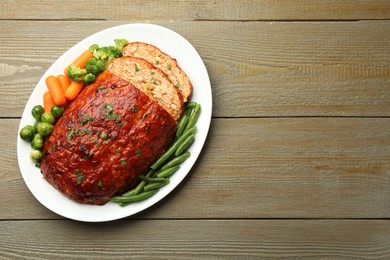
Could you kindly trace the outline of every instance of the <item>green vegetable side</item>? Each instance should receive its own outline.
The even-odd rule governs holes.
[[[37,167],[39,167],[39,164],[42,158],[42,150],[44,146],[45,139],[52,133],[55,121],[55,117],[49,112],[44,112],[42,105],[37,105],[32,108],[31,114],[36,120],[33,125],[27,125],[22,128],[19,133],[20,137],[25,141],[30,143],[33,150],[31,151],[30,156],[33,162],[35,162]],[[59,109],[63,111],[63,108]]]
[[[94,82],[99,74],[104,71],[107,66],[112,59],[117,58],[122,56],[122,48],[129,42],[125,39],[114,39],[115,46],[106,46],[100,47],[96,44],[91,45],[89,48],[94,57],[87,60],[85,68],[81,68],[71,65],[68,70],[68,75],[71,80],[78,82],[83,81],[86,86]]]

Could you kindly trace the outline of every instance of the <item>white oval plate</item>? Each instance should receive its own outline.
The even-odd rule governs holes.
[[[193,92],[192,101],[200,103],[202,111],[197,123],[198,129],[195,141],[190,148],[191,157],[182,164],[180,170],[171,176],[169,184],[160,189],[158,193],[146,200],[121,207],[115,203],[109,202],[102,206],[80,204],[72,201],[53,188],[44,178],[29,156],[32,149],[29,143],[23,141],[18,135],[17,144],[17,153],[20,170],[25,183],[38,201],[50,210],[64,217],[75,220],[89,222],[101,222],[114,220],[130,216],[150,207],[165,197],[181,183],[191,169],[199,155],[206,139],[211,121],[212,111],[212,98],[211,87],[208,74],[202,59],[192,45],[180,35],[169,29],[157,25],[141,24],[128,24],[114,27],[101,31],[86,38],[68,50],[57,60],[51,66],[41,78],[30,97],[23,113],[18,132],[26,125],[35,123],[31,113],[32,107],[38,104],[42,104],[42,94],[46,91],[45,78],[49,75],[63,74],[63,69],[92,44],[96,43],[102,46],[114,45],[114,39],[125,38],[129,41],[139,41],[153,44],[177,60],[178,64],[188,75],[193,85]]]

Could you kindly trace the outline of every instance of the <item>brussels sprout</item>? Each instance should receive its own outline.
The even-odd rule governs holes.
[[[36,134],[32,140],[31,145],[34,150],[42,150],[44,145],[43,139],[42,135],[38,133],[39,134]]]
[[[39,120],[37,121],[33,124],[35,134],[39,133],[38,132],[38,125],[43,122]]]
[[[51,134],[53,130],[53,125],[45,122],[40,122],[42,123],[38,124],[37,129],[38,129],[38,133],[42,135],[43,136],[47,136]]]
[[[35,105],[37,106],[34,106],[31,112],[34,118],[38,120],[39,120],[44,112],[44,108],[40,105]]]
[[[51,109],[51,113],[55,118],[59,118],[63,113],[64,111],[64,107],[58,106],[53,106]]]
[[[21,129],[19,135],[20,133],[20,136],[23,140],[27,141],[31,141],[33,139],[34,135],[34,127],[30,125],[27,125]]]
[[[49,112],[44,112],[46,113],[43,113],[41,117],[41,121],[44,122],[52,124],[54,124],[55,120],[54,116]]]
[[[33,150],[30,152],[30,156],[33,161],[39,163],[41,161],[42,157],[42,152],[38,150]]]

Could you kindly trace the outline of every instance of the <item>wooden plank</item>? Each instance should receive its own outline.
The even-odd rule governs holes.
[[[93,224],[88,224],[69,221],[0,221],[0,228],[0,258],[9,258],[82,259],[88,258],[99,259],[121,259],[125,258],[152,259],[254,259],[275,257],[279,258],[328,259],[388,259],[390,255],[390,221],[386,220],[288,220],[166,220],[135,220]]]
[[[218,117],[294,116],[390,116],[390,44],[390,21],[362,22],[307,22],[303,23],[267,22],[250,22],[242,23],[220,22],[216,23],[204,22],[177,22],[158,23],[179,32],[192,43],[199,52],[205,63],[211,78],[214,107],[213,116]],[[0,117],[19,117],[31,92],[39,79],[54,61],[66,50],[85,37],[102,29],[123,23],[124,22],[92,22],[0,21]]]
[[[162,202],[138,217],[144,218],[390,218],[390,193],[390,118],[261,118],[259,119],[213,119],[208,140],[200,158],[184,183]],[[0,151],[4,156],[0,181],[0,219],[57,218],[53,214],[38,204],[29,192],[24,184],[17,166],[15,152],[16,133],[19,119],[1,119],[0,124],[0,134],[3,138],[3,144]]]
[[[20,0],[2,0],[0,4],[0,19],[18,19],[83,20],[87,19],[102,20],[198,20],[330,20],[375,19],[390,19],[390,2],[385,0],[331,0],[327,1],[305,0],[286,0],[278,1],[266,0],[258,1],[254,0],[240,1],[236,0],[224,1],[209,1],[205,0],[193,1],[167,1],[163,2],[157,1],[133,1],[129,2],[118,0],[110,1],[109,6],[103,4],[99,1],[80,2],[75,0],[63,2],[50,1],[28,2]]]

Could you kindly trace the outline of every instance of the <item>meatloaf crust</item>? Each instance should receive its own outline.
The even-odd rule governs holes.
[[[124,56],[132,56],[142,58],[153,64],[155,66],[163,71],[167,75],[174,85],[178,88],[181,93],[183,97],[183,101],[186,102],[191,99],[192,93],[192,85],[189,78],[183,70],[178,65],[176,60],[155,46],[147,43],[141,42],[130,42],[124,47],[122,51]]]
[[[107,71],[99,75],[95,82],[84,89],[75,101],[71,102],[56,124],[52,133],[45,143],[41,168],[44,178],[57,189],[72,200],[82,203],[101,205],[106,203],[112,196],[122,193],[135,185],[138,181],[138,175],[146,173],[152,163],[164,153],[172,141],[177,124],[170,114],[155,101],[127,81],[120,78]]]

